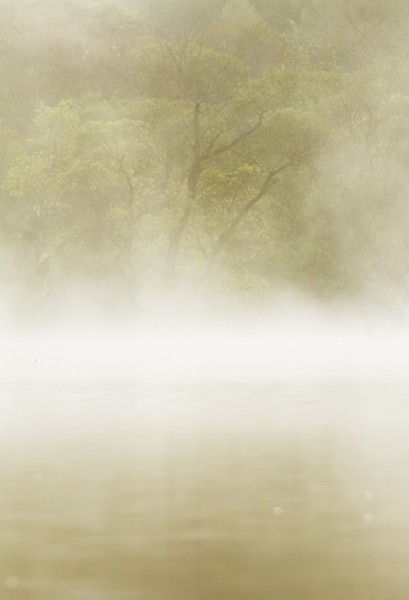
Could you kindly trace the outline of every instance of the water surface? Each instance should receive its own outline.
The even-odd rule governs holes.
[[[408,600],[409,591],[409,388],[404,386],[309,382],[284,385],[139,386],[130,384],[2,384],[0,407],[0,598],[22,600],[160,600],[251,599],[306,600]]]

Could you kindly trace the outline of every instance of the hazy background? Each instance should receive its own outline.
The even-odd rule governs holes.
[[[290,0],[223,0],[47,1],[0,1],[0,209],[2,310],[5,320],[25,326],[94,315],[126,322],[155,307],[184,307],[192,312],[202,309],[228,315],[237,308],[258,312],[289,304],[317,304],[335,311],[353,307],[360,313],[405,314],[408,291],[408,244],[409,74],[408,61],[409,6],[403,0]]]

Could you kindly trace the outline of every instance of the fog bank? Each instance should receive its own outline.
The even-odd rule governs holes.
[[[127,381],[153,384],[220,382],[280,382],[290,380],[353,379],[351,380],[409,382],[407,363],[409,352],[408,325],[386,321],[371,324],[353,321],[335,324],[318,318],[287,317],[276,319],[252,321],[243,318],[241,323],[223,323],[213,320],[194,322],[185,320],[146,322],[128,327],[127,331],[113,328],[61,328],[39,333],[9,333],[2,338],[0,346],[0,380],[40,382],[53,381]]]

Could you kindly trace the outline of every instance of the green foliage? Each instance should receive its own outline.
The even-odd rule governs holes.
[[[46,12],[40,3],[27,3],[26,11],[17,11],[9,1],[2,2],[0,40],[0,213],[4,252],[11,266],[2,270],[30,292],[47,295],[63,281],[87,280],[103,296],[114,281],[121,307],[125,297],[134,302],[146,284],[156,286],[186,284],[201,290],[219,286],[246,298],[272,293],[277,286],[289,285],[326,299],[372,289],[368,282],[385,278],[401,294],[409,259],[407,193],[409,153],[409,73],[405,58],[409,11],[403,0],[389,2],[303,0],[186,2],[169,0],[159,10],[155,2],[139,2],[140,14],[131,2],[78,2],[60,2]]]

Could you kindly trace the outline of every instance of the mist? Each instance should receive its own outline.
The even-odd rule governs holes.
[[[156,600],[253,599],[338,600],[409,597],[408,540],[409,240],[409,4],[402,0],[107,0],[0,0],[0,515],[0,596],[7,599]]]
[[[62,322],[76,313],[81,321],[96,312],[103,318],[135,321],[153,306],[191,306],[193,310],[228,315],[233,310],[258,313],[280,307],[286,296],[326,309],[405,314],[408,296],[407,119],[409,80],[405,57],[408,16],[406,6],[397,0],[386,7],[377,2],[249,2],[167,2],[160,8],[151,0],[144,2],[2,2],[2,75],[5,82],[1,95],[1,259],[2,304],[7,321],[25,325]]]

